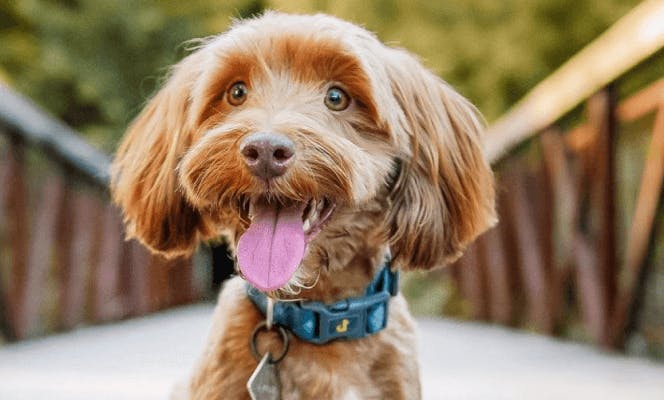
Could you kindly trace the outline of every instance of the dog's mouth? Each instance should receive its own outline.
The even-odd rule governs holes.
[[[335,203],[325,198],[320,200],[312,199],[307,202],[285,202],[260,198],[250,202],[244,211],[250,223],[244,234],[240,237],[237,248],[238,263],[240,270],[247,281],[257,288],[264,291],[272,291],[283,287],[288,283],[300,264],[305,254],[307,244],[321,231],[334,212]]]

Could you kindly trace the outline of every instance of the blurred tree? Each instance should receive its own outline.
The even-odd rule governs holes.
[[[0,69],[4,69],[7,79],[16,89],[32,98],[69,124],[84,132],[100,146],[110,150],[124,128],[167,71],[168,67],[185,54],[187,40],[212,34],[226,29],[232,17],[244,17],[260,12],[265,4],[260,0],[234,0],[221,2],[209,0],[172,1],[122,0],[23,0],[0,2],[0,43],[4,44],[0,56]]]
[[[313,0],[192,0],[188,1],[108,0],[6,0],[0,3],[0,69],[15,87],[108,149],[115,141],[166,72],[167,67],[185,54],[187,40],[220,32],[227,28],[231,16],[242,17],[258,13],[266,7],[295,12],[328,12],[361,24],[374,31],[385,41],[403,46],[420,55],[428,65],[472,100],[490,120],[498,116],[532,87],[639,2],[635,0],[464,0],[433,1],[427,0],[379,0],[351,1]]]
[[[539,82],[641,1],[637,0],[454,0],[441,1],[421,0],[369,0],[361,2],[324,0],[272,0],[273,7],[286,11],[319,11],[328,12],[364,25],[378,34],[384,41],[402,46],[420,55],[426,64],[473,101],[489,120],[495,119]]]

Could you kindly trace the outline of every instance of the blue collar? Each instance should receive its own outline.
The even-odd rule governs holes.
[[[395,296],[398,291],[398,271],[391,271],[390,261],[385,261],[382,267],[377,273],[367,288],[363,297],[345,299],[329,305],[320,302],[310,301],[275,302],[273,312],[273,320],[275,324],[280,325],[290,330],[299,338],[305,341],[316,344],[323,344],[336,339],[359,339],[378,332],[386,327],[388,318],[389,301],[391,296]],[[247,283],[247,295],[265,316],[267,305],[267,296]]]

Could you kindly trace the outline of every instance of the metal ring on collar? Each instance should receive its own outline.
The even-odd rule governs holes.
[[[254,329],[251,336],[250,343],[250,349],[253,356],[259,361],[264,357],[259,353],[256,342],[259,333],[264,331],[266,332],[272,330],[267,327],[267,321],[261,321]],[[287,331],[281,326],[275,325],[274,326],[278,331],[281,337],[283,344],[283,349],[278,357],[274,358],[270,355],[269,363],[276,364],[283,360],[288,351],[289,347],[289,339]]]

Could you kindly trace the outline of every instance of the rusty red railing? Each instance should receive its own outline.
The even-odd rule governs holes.
[[[657,215],[662,216],[662,186],[664,175],[664,79],[617,105],[613,105],[611,89],[606,89],[587,99],[587,122],[565,132],[552,126],[535,139],[534,148],[524,154],[512,156],[502,161],[497,168],[500,224],[475,243],[453,269],[453,276],[462,294],[472,304],[472,317],[510,325],[524,324],[546,333],[554,333],[562,328],[572,313],[578,312],[589,337],[604,346],[621,347],[637,312],[648,268],[647,261],[655,246],[655,226]],[[620,126],[638,121],[651,126],[651,137],[629,226],[622,230],[617,227],[616,147]]]
[[[50,118],[27,100],[0,85],[0,327],[5,338],[14,340],[71,328],[80,324],[105,322],[143,314],[199,299],[205,292],[196,280],[194,265],[189,259],[166,260],[152,256],[136,241],[125,242],[119,210],[109,204],[107,188],[109,158],[90,146],[65,126]]]
[[[646,60],[663,59],[664,35],[664,1],[646,1],[543,82],[488,130],[487,147],[496,169],[500,223],[477,241],[450,271],[451,278],[470,307],[471,318],[534,329],[549,334],[561,333],[578,321],[587,338],[606,347],[621,348],[634,328],[641,308],[649,271],[656,267],[654,255],[658,238],[660,245],[664,233],[655,230],[664,226],[663,188],[664,180],[664,79],[658,80],[622,101],[617,101],[617,89],[626,73]],[[565,129],[560,121],[585,101],[585,118],[576,127]],[[641,173],[630,170],[641,162],[643,166]]]
[[[487,147],[496,167],[500,224],[481,237],[447,273],[469,305],[473,318],[558,334],[578,321],[588,338],[607,347],[621,347],[634,326],[641,307],[649,271],[653,268],[658,226],[663,227],[662,189],[664,178],[664,79],[619,102],[616,93],[620,77],[645,59],[663,56],[660,49],[664,46],[663,1],[646,1],[529,94],[489,130]],[[120,212],[108,203],[108,157],[81,141],[71,130],[44,114],[26,100],[0,85],[0,331],[5,338],[21,339],[82,324],[111,321],[193,301],[206,295],[207,278],[200,279],[196,263],[186,259],[166,260],[151,255],[135,241],[124,242]],[[585,121],[570,129],[560,122],[578,104],[585,102]],[[627,174],[619,157],[628,155],[644,164],[640,176]],[[644,152],[624,138],[646,143]]]

